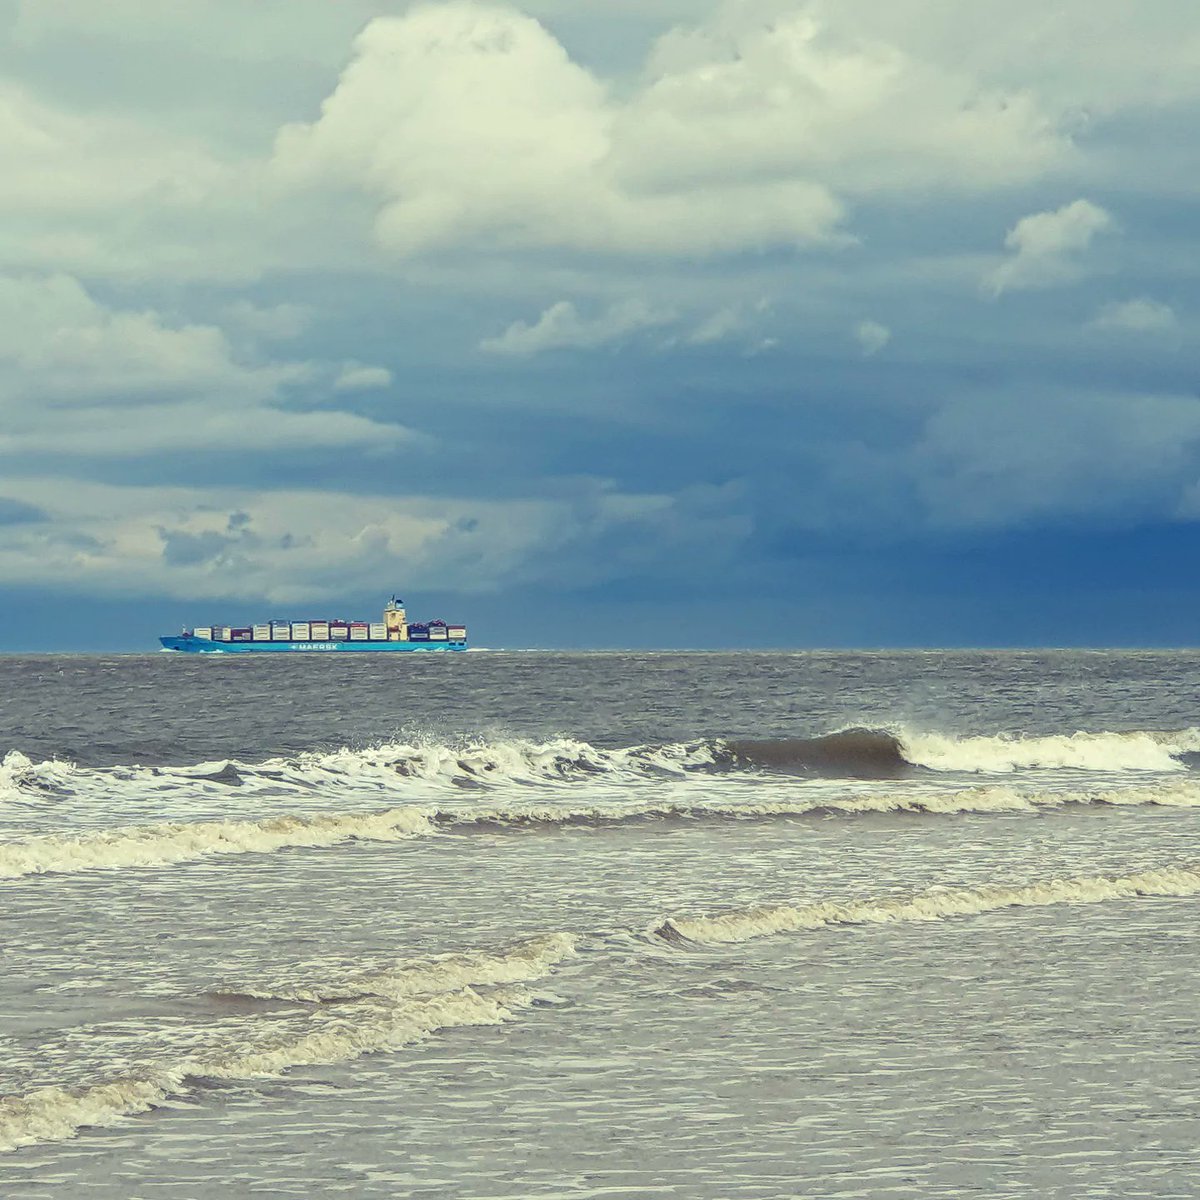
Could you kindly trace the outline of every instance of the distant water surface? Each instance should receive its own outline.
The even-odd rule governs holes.
[[[7,1198],[298,1196],[526,1198],[883,1196],[1195,1196],[1200,772],[1200,652],[661,654],[481,654],[339,657],[0,656],[0,1194]]]

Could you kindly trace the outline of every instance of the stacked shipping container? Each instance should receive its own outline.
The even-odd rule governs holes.
[[[211,626],[196,626],[190,635],[199,640],[247,642],[323,642],[327,641],[378,642],[394,641],[466,643],[468,629],[463,625],[450,625],[440,619],[426,623],[400,624],[392,629],[386,621],[376,622],[335,620],[331,621],[290,621],[274,620],[245,627]]]

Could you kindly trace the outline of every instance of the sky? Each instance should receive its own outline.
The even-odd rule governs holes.
[[[415,615],[467,622],[477,645],[551,647],[1167,646],[1200,644],[1200,208],[1200,11],[1193,0],[687,0],[447,0],[0,0],[0,649],[141,649],[182,626],[323,615],[374,616],[397,590]]]

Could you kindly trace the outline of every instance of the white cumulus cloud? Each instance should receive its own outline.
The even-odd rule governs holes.
[[[1096,329],[1146,333],[1168,332],[1177,328],[1178,320],[1174,310],[1167,304],[1145,297],[1125,301],[1108,303],[1101,308],[1091,323]]]
[[[1075,278],[1079,269],[1079,258],[1090,246],[1097,235],[1113,229],[1116,223],[1109,212],[1086,199],[1079,199],[1056,210],[1031,214],[1019,220],[1006,236],[1005,246],[1012,254],[991,273],[986,280],[989,290],[998,295],[1005,291],[1051,286]]]
[[[872,357],[884,349],[891,340],[892,336],[891,330],[886,326],[874,320],[864,320],[857,325],[854,332],[856,340],[864,357]]]
[[[339,393],[372,390],[388,387],[393,381],[392,372],[387,368],[351,362],[346,364],[334,382],[334,391]]]
[[[550,306],[531,324],[521,321],[513,322],[501,335],[481,341],[480,349],[493,353],[517,357],[527,357],[553,349],[592,349],[611,344],[640,331],[670,324],[676,319],[672,312],[654,309],[641,299],[619,301],[591,317],[581,315],[572,301],[561,301]]]
[[[371,21],[355,43],[355,54],[314,122],[287,126],[276,141],[276,175],[290,186],[364,191],[376,205],[375,235],[394,254],[411,255],[465,243],[492,248],[549,247],[608,253],[698,256],[838,240],[843,211],[837,191],[902,192],[934,186],[968,190],[1035,177],[1070,151],[1069,140],[1026,92],[986,88],[961,73],[892,48],[839,37],[834,16],[823,23],[804,12],[762,21],[751,6],[722,9],[712,20],[672,31],[651,52],[642,84],[626,95],[575,61],[548,29],[527,14],[471,0],[454,0]]]
[[[31,453],[53,456],[130,457],[164,451],[214,449],[233,451],[315,445],[393,445],[411,436],[399,426],[382,425],[349,413],[296,411],[285,406],[287,388],[309,380],[314,369],[307,363],[244,363],[237,358],[222,331],[213,326],[172,323],[153,310],[134,311],[109,307],[96,300],[76,279],[61,276],[0,276],[0,398],[5,418],[0,430],[0,455],[11,457]]]

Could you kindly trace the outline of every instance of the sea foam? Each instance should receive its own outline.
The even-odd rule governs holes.
[[[652,821],[694,823],[902,813],[944,816],[1050,810],[1073,805],[1200,807],[1200,783],[1182,782],[1141,787],[1050,791],[1002,786],[918,791],[895,788],[851,795],[754,795],[744,800],[697,796],[693,802],[652,800],[584,803],[484,804],[442,809],[430,806],[398,806],[379,811],[269,817],[262,820],[168,823],[62,835],[52,834],[0,842],[0,881],[34,875],[164,867],[232,855],[337,847],[352,841],[398,843],[440,834],[466,835],[489,828],[515,831],[540,827],[594,827]]]

